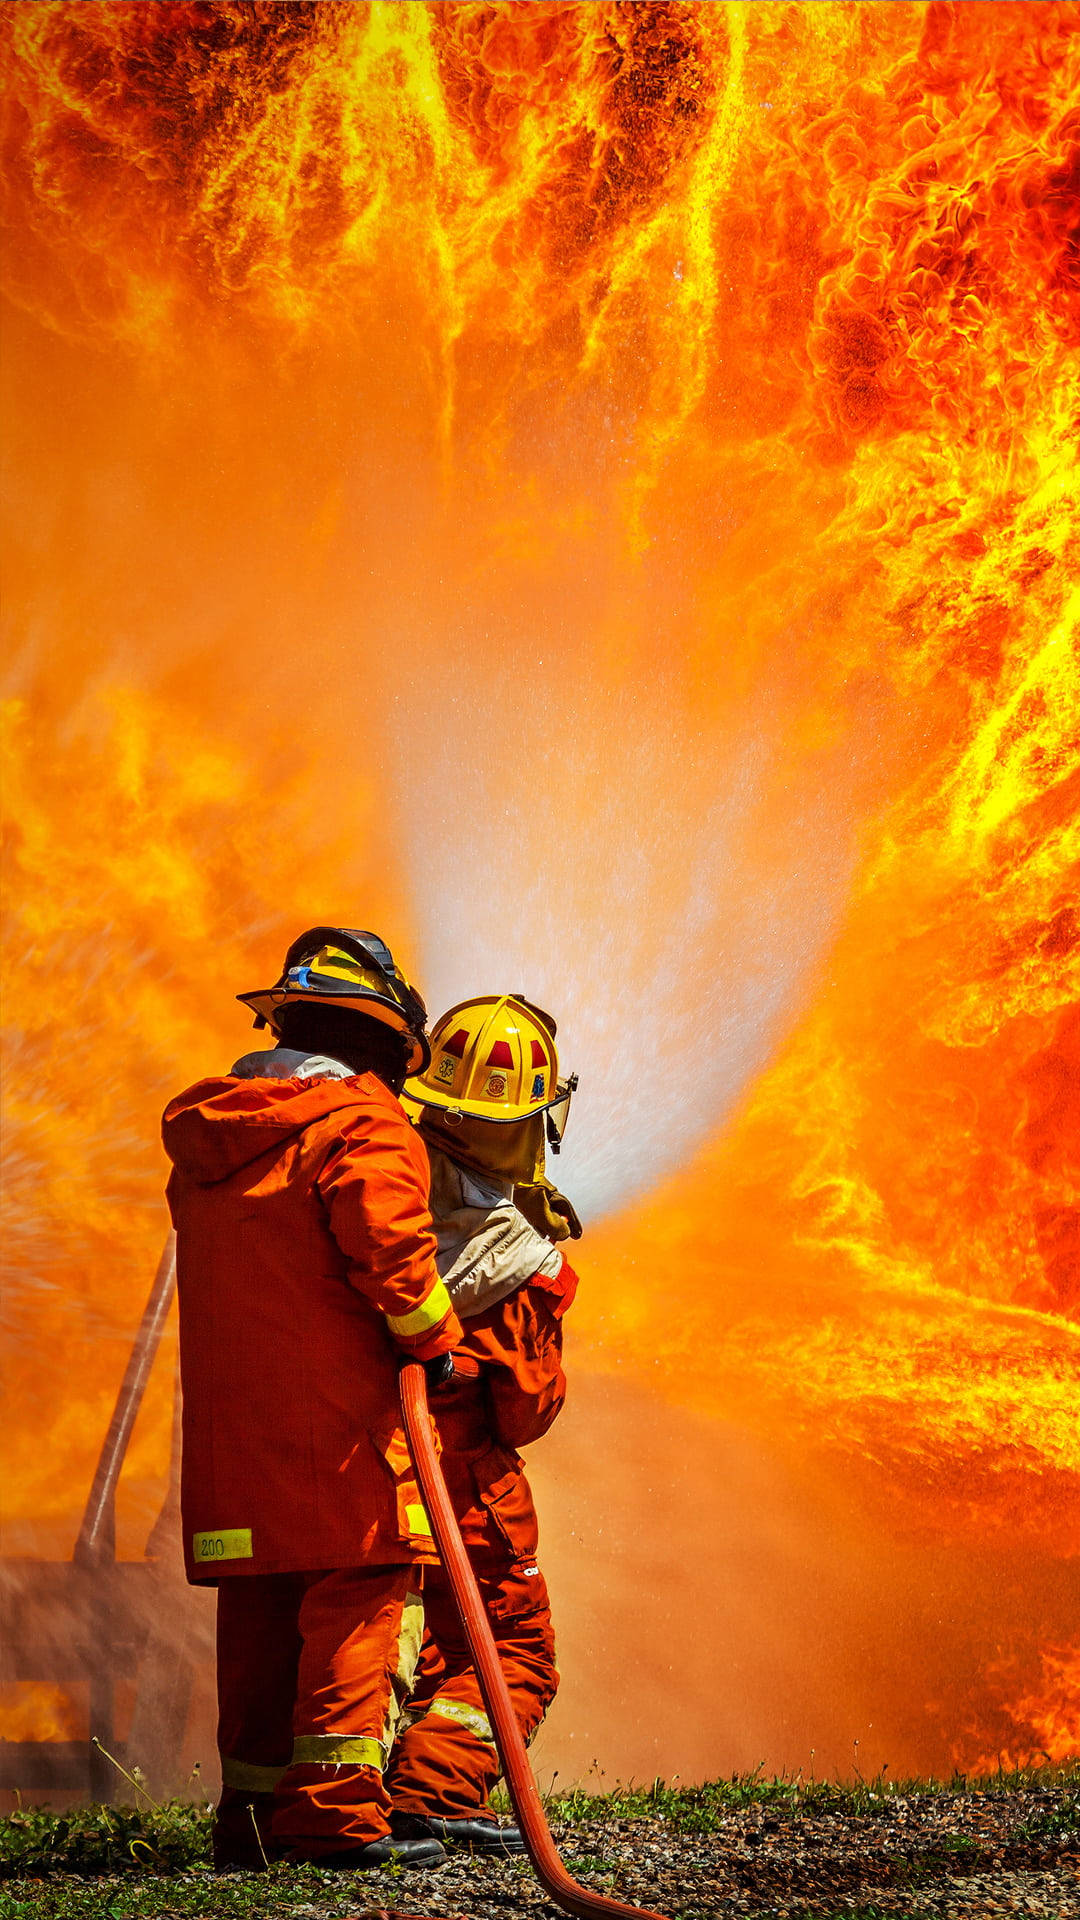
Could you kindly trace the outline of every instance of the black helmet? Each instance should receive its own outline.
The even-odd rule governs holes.
[[[322,925],[305,932],[292,943],[285,957],[281,977],[273,987],[236,996],[256,1013],[256,1027],[267,1024],[277,1033],[279,1011],[288,1004],[313,1003],[359,1012],[403,1034],[410,1043],[408,1073],[422,1072],[431,1060],[425,1029],[427,1014],[423,1000],[399,970],[387,945],[373,932]]]

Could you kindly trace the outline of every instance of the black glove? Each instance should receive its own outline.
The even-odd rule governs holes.
[[[452,1351],[448,1351],[423,1363],[424,1370],[429,1391],[437,1391],[448,1387],[453,1384],[455,1378],[454,1357]]]

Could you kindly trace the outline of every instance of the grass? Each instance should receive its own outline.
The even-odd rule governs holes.
[[[209,1808],[172,1800],[157,1808],[91,1805],[64,1812],[28,1807],[0,1821],[0,1879],[67,1873],[87,1877],[145,1871],[173,1874],[209,1861],[212,1814]]]
[[[718,1831],[728,1813],[754,1804],[782,1816],[841,1814],[863,1818],[887,1815],[893,1802],[910,1797],[961,1798],[980,1793],[1007,1795],[1037,1790],[1065,1793],[1065,1806],[1033,1817],[1023,1830],[1026,1837],[1060,1837],[1080,1820],[1080,1763],[1002,1770],[990,1776],[970,1777],[959,1773],[946,1780],[929,1779],[891,1780],[882,1775],[848,1784],[796,1775],[765,1779],[759,1770],[691,1788],[679,1788],[657,1779],[647,1789],[630,1785],[596,1797],[579,1788],[546,1799],[549,1819],[581,1824],[612,1819],[662,1818],[677,1832],[689,1834]]]
[[[26,1806],[0,1822],[0,1920],[217,1920],[287,1920],[292,1913],[327,1920],[358,1914],[356,1884],[311,1868],[279,1867],[262,1876],[213,1877],[209,1868],[211,1811],[206,1807],[173,1800],[157,1807],[91,1805],[62,1812]],[[613,1821],[662,1819],[674,1833],[693,1835],[719,1830],[731,1813],[754,1806],[781,1819],[839,1813],[861,1819],[887,1816],[901,1799],[1054,1793],[1054,1805],[1035,1809],[1013,1833],[1018,1839],[1060,1846],[1074,1837],[1080,1846],[1080,1766],[1004,1770],[989,1778],[889,1781],[884,1777],[845,1784],[793,1776],[766,1780],[759,1771],[687,1788],[657,1780],[649,1786],[628,1785],[598,1796],[576,1789],[546,1796],[548,1817],[561,1833],[563,1852],[572,1871],[603,1873],[602,1829]],[[978,1847],[959,1834],[939,1839],[915,1869],[921,1874]],[[815,1920],[884,1920],[883,1908],[854,1903],[822,1906]],[[413,1908],[419,1890],[413,1881],[401,1896],[402,1907]]]
[[[280,1868],[260,1877],[217,1878],[204,1866],[179,1875],[104,1880],[97,1884],[67,1880],[12,1883],[10,1889],[0,1888],[0,1920],[220,1920],[286,1920],[293,1914],[325,1920],[356,1920],[368,1904],[353,1878],[323,1874],[314,1869]],[[399,1904],[406,1909],[415,1907],[418,1891],[410,1887]],[[377,1898],[380,1905],[387,1896],[381,1889]]]

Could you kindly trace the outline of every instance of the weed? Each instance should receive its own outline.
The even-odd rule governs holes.
[[[172,1800],[159,1807],[136,1808],[92,1805],[61,1813],[26,1807],[0,1821],[0,1879],[64,1872],[88,1877],[149,1868],[157,1872],[177,1872],[208,1860],[211,1816],[207,1809]]]
[[[1034,1843],[1041,1840],[1071,1840],[1080,1846],[1080,1795],[1065,1797],[1061,1805],[1035,1813],[1027,1820],[1014,1829],[1014,1838]]]

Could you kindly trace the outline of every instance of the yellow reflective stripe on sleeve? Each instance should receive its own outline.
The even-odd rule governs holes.
[[[196,1532],[193,1537],[193,1557],[197,1563],[253,1558],[252,1533],[250,1528],[206,1532]]]
[[[425,1301],[409,1312],[402,1315],[386,1314],[386,1321],[390,1330],[396,1337],[411,1337],[428,1331],[439,1324],[451,1310],[452,1303],[448,1292],[441,1279],[436,1281]]]
[[[484,1713],[470,1704],[443,1698],[436,1698],[428,1709],[428,1714],[436,1714],[453,1720],[479,1739],[491,1745],[496,1744],[490,1723]]]
[[[423,1504],[406,1504],[405,1510],[409,1534],[431,1537],[432,1531],[429,1518]]]
[[[220,1756],[222,1786],[240,1791],[272,1793],[287,1769],[284,1764],[274,1767],[258,1765],[228,1756]]]
[[[292,1765],[320,1765],[330,1766],[351,1765],[370,1766],[381,1772],[386,1764],[386,1750],[379,1740],[369,1737],[328,1734],[296,1737],[293,1746]]]

